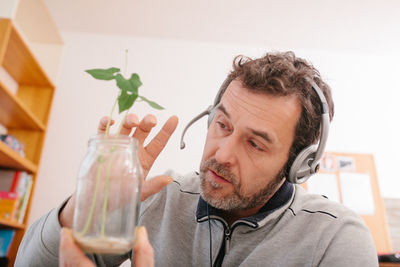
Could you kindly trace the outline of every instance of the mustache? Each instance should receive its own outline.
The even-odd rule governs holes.
[[[209,169],[233,184],[237,184],[238,180],[235,175],[230,172],[229,168],[225,166],[226,165],[218,163],[214,158],[210,158],[203,162],[200,169],[201,172],[204,173]]]

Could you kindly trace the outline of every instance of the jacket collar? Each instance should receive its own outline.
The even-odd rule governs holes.
[[[243,218],[240,220],[248,222],[258,228],[258,223],[260,222],[273,212],[286,204],[291,200],[294,190],[294,185],[286,181],[285,181],[279,189],[265,205],[254,215],[249,217]],[[215,208],[210,205],[200,196],[198,203],[196,214],[196,218],[198,222],[202,221],[209,216],[217,217],[221,214],[220,210]],[[208,215],[207,212],[207,204],[208,206]]]

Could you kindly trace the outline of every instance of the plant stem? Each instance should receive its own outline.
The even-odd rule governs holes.
[[[105,134],[105,138],[107,138],[109,134],[110,125],[111,123],[112,115],[115,109],[116,105],[118,101],[118,97],[117,97],[113,104],[112,109],[109,116],[106,128]],[[120,92],[119,93],[120,95]]]
[[[97,167],[95,189],[92,201],[91,206],[88,217],[85,224],[84,228],[80,234],[83,235],[86,233],[89,228],[93,215],[95,205],[97,197],[98,188],[100,177],[100,173],[101,165],[104,163],[100,161]],[[108,136],[113,112],[114,112],[116,105],[118,101],[117,97],[112,107],[107,123],[104,139],[107,139]],[[107,175],[106,186],[106,192],[108,192],[109,175]],[[104,226],[105,218],[102,222],[102,233],[104,233]]]
[[[106,219],[107,206],[108,202],[109,190],[109,185],[111,173],[111,163],[113,159],[115,154],[113,153],[115,149],[115,148],[113,145],[111,148],[110,159],[108,160],[107,171],[106,181],[105,186],[105,190],[103,204],[102,215],[101,232],[101,236],[104,236]]]
[[[85,224],[84,228],[80,234],[83,235],[88,231],[93,215],[94,210],[97,196],[98,186],[99,188],[100,174],[101,169],[100,167],[102,163],[103,162],[99,162],[100,165],[97,166],[96,179],[95,189],[94,194],[91,205],[88,217]]]
[[[115,146],[112,146],[111,149],[111,157],[108,162],[107,171],[106,181],[105,186],[105,194],[103,204],[102,214],[101,233],[102,237],[104,234],[104,232],[106,220],[106,214],[108,202],[109,189],[109,185],[111,173],[110,168],[111,170],[111,163],[113,158],[115,154],[113,153],[115,149]],[[129,114],[129,110],[128,109],[125,113],[124,117],[121,122],[117,131],[117,136],[119,135],[123,124],[126,119],[127,115]]]
[[[105,187],[105,194],[103,203],[102,216],[101,231],[101,235],[104,236],[105,227],[106,219],[106,214],[108,202],[109,189],[109,185],[111,173],[110,168],[111,170],[111,163],[113,158],[115,154],[113,153],[115,149],[115,148],[113,145],[111,148],[111,157],[108,161],[107,172]],[[123,124],[126,118],[129,113],[129,110],[127,110],[122,121],[119,126],[117,133],[117,137],[119,135]]]
[[[106,213],[107,209],[108,201],[109,189],[109,185],[111,173],[111,163],[113,158],[115,154],[114,155],[115,146],[113,145],[110,152],[111,156],[108,160],[106,179],[105,188],[105,193],[103,203],[102,215],[101,232],[101,236],[104,236],[106,219],[107,215]],[[98,162],[101,163],[97,166],[96,181],[95,190],[91,205],[90,211],[83,230],[81,233],[83,235],[88,231],[93,215],[95,204],[97,197],[98,186],[100,178],[100,169],[103,162]],[[108,138],[111,122],[112,116],[122,90],[119,90],[118,96],[115,100],[107,122],[105,134],[104,139]],[[119,135],[123,124],[130,110],[127,110],[122,121],[119,126],[117,132],[117,136]],[[128,49],[125,49],[125,55],[124,76],[126,75],[128,58]]]
[[[121,122],[120,122],[117,132],[116,136],[117,134],[117,136],[119,135],[122,128],[123,124],[124,123],[126,119],[128,114],[129,114],[129,110],[127,110]]]
[[[126,76],[127,67],[128,61],[128,49],[125,49],[125,62],[123,75]]]

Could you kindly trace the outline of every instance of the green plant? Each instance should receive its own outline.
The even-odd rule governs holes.
[[[139,96],[138,89],[142,84],[139,75],[136,73],[132,73],[129,79],[126,79],[120,72],[119,68],[112,67],[107,69],[94,69],[86,70],[93,78],[101,80],[115,80],[116,84],[119,89],[119,94],[113,105],[107,126],[106,135],[108,135],[110,122],[117,103],[119,108],[119,114],[127,110],[126,114],[128,114],[130,109],[137,99],[138,100],[145,101],[152,107],[159,110],[164,109],[164,108],[155,102],[152,101],[143,96]],[[117,135],[119,134],[122,124],[124,120],[123,119],[118,129]]]
[[[104,138],[108,138],[112,117],[117,103],[118,103],[119,113],[126,112],[118,128],[116,135],[119,135],[123,124],[130,109],[137,100],[146,102],[153,108],[160,110],[165,109],[155,102],[150,100],[143,96],[139,95],[139,88],[142,84],[139,75],[133,72],[127,80],[120,72],[119,68],[112,67],[105,69],[90,69],[85,71],[95,79],[108,81],[115,80],[116,84],[119,89],[118,96],[115,100],[110,113],[108,120]],[[113,157],[112,150],[111,151],[111,156],[106,161],[103,155],[100,155],[97,159],[98,165],[96,175],[96,182],[92,201],[87,219],[84,228],[80,234],[83,235],[87,232],[90,226],[94,211],[94,209],[98,191],[98,187],[100,176],[100,167],[107,161],[108,163],[105,190],[105,195],[103,203],[102,215],[101,234],[103,237],[105,227],[106,215],[108,199],[111,161],[112,162]],[[125,61],[125,71],[126,73],[127,58]]]

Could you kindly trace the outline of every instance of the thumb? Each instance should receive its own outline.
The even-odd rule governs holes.
[[[137,233],[137,240],[134,246],[134,266],[141,267],[150,267],[154,266],[154,251],[150,243],[149,242],[147,233],[146,228],[142,226],[138,228]]]
[[[75,243],[72,234],[72,230],[67,228],[62,228],[60,235],[59,260],[59,267],[67,267],[71,266],[84,267],[94,267],[95,265],[89,260]]]
[[[166,186],[174,181],[172,177],[163,175],[165,176],[158,176],[145,181],[142,187],[141,197],[141,201],[143,201],[153,194],[157,193],[163,189]]]

